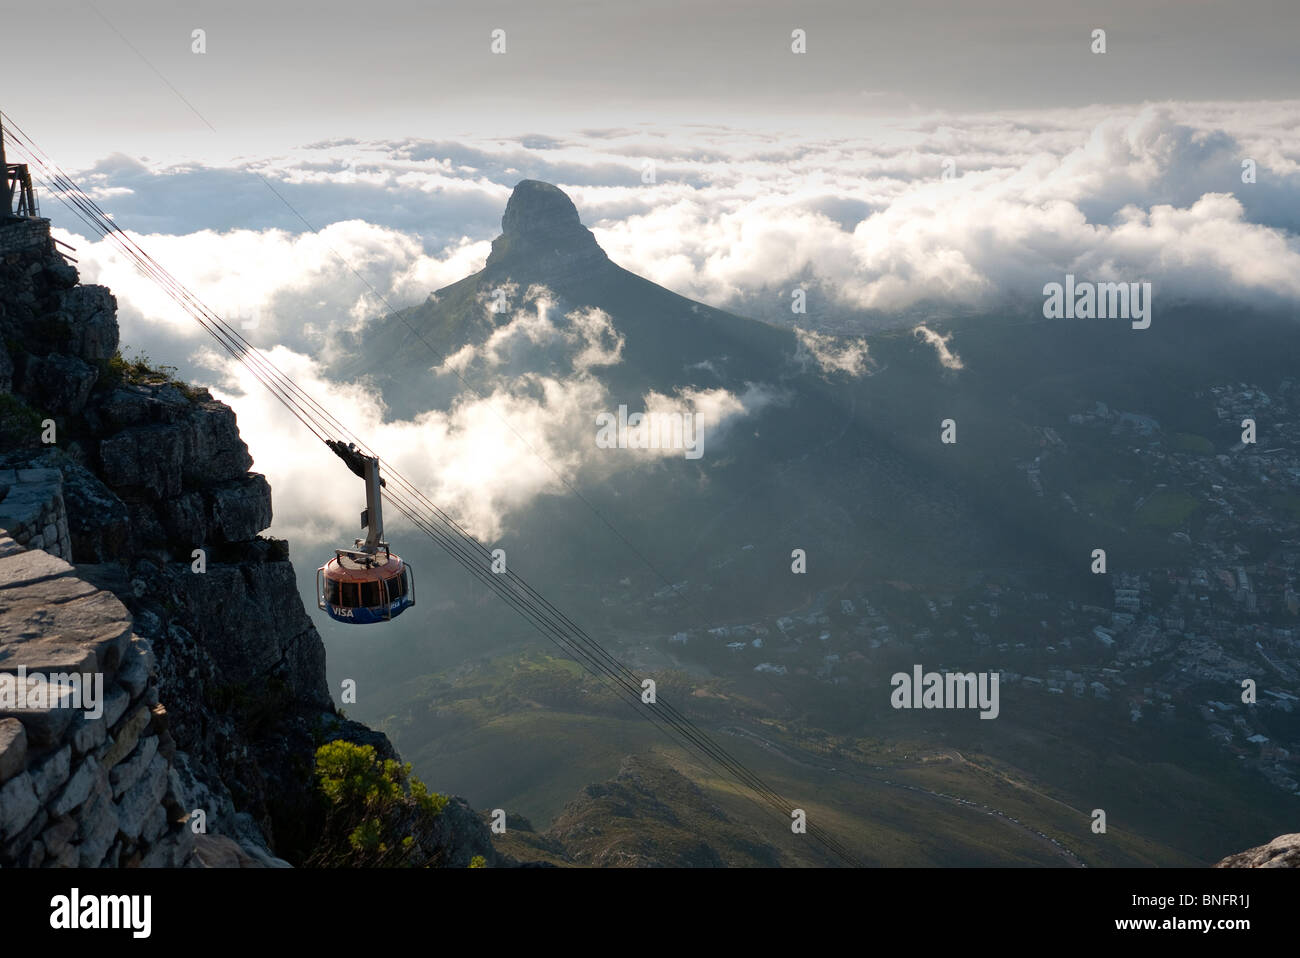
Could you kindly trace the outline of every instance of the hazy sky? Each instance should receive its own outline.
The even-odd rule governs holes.
[[[7,44],[0,66],[1,107],[70,164],[110,153],[184,152],[212,161],[329,136],[423,136],[539,133],[656,119],[744,124],[746,118],[786,117],[795,126],[819,113],[851,118],[911,111],[1017,109],[1168,100],[1286,99],[1296,97],[1300,5],[1291,0],[1110,0],[1098,3],[1021,0],[872,2],[833,0],[794,3],[679,0],[448,3],[413,0],[274,2],[263,0],[44,0],[38,3],[0,0],[4,21],[32,41]],[[807,54],[791,53],[791,30],[807,30]],[[1105,55],[1089,51],[1094,27],[1108,31]],[[506,30],[506,54],[490,53],[490,32]],[[206,30],[207,53],[191,53],[194,29]],[[159,73],[216,129],[215,135],[164,82]]]

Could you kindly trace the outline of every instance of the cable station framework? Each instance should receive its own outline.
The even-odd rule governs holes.
[[[390,464],[298,385],[139,246],[102,208],[59,168],[7,114],[1,114],[5,135],[24,153],[41,182],[97,236],[108,240],[144,275],[155,282],[233,358],[244,366],[321,443],[342,437],[365,455],[377,457],[387,481],[386,497],[417,528],[425,533],[465,570],[487,586],[553,644],[615,690],[620,699],[698,757],[722,771],[747,790],[758,803],[778,813],[788,824],[796,808],[755,773],[668,702],[656,696],[654,703],[644,703],[642,679],[512,570],[492,572],[493,554]],[[820,825],[807,820],[805,833],[846,866],[861,866],[850,850]]]

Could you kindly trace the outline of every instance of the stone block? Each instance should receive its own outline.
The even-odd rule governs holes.
[[[0,840],[11,838],[19,832],[32,821],[40,807],[30,775],[24,771],[11,779],[0,787]]]
[[[103,775],[101,767],[92,756],[85,759],[73,771],[70,779],[56,798],[49,806],[50,812],[55,815],[65,815],[82,804],[89,795],[97,779]]]
[[[168,772],[167,762],[156,754],[138,781],[124,793],[117,804],[118,826],[120,832],[128,838],[135,839],[139,837],[150,814],[162,807],[162,798],[167,788]]]
[[[103,720],[110,728],[116,724],[124,714],[131,701],[130,695],[123,689],[117,686],[105,690],[105,699]]]
[[[82,712],[74,722],[70,733],[71,737],[71,744],[78,756],[91,752],[106,741],[108,725],[103,715],[98,718],[89,718]]]
[[[144,772],[149,767],[158,751],[158,738],[154,736],[147,736],[141,739],[134,752],[126,759],[119,763],[111,769],[109,778],[114,798],[120,797],[122,793],[136,784]]]
[[[21,722],[13,718],[0,719],[0,784],[12,778],[25,768],[27,752],[27,738],[25,730]]]
[[[72,748],[66,745],[56,751],[30,770],[35,791],[40,802],[45,805],[70,779],[72,766]]]
[[[104,863],[105,857],[118,833],[119,822],[116,809],[105,789],[98,791],[80,815],[78,851],[80,868],[97,867]]]
[[[135,749],[140,734],[148,724],[151,717],[149,709],[143,705],[139,705],[132,711],[116,726],[112,728],[113,741],[103,753],[100,760],[103,768],[110,769],[127,757]]]

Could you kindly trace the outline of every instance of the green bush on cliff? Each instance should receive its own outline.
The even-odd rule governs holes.
[[[374,748],[339,740],[322,745],[316,752],[316,787],[325,807],[324,827],[318,843],[306,864],[318,867],[382,867],[420,865],[423,851],[415,836],[426,836],[448,802],[448,797],[429,792],[426,786],[411,774],[411,765],[378,758]]]
[[[165,365],[155,367],[147,353],[139,351],[128,360],[119,348],[105,363],[102,378],[107,383],[115,385],[129,384],[136,385],[170,385],[176,388],[191,401],[197,401],[200,390],[185,382],[176,378],[177,367]]]

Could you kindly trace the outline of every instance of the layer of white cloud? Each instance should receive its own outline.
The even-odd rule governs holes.
[[[773,318],[788,314],[790,286],[810,286],[809,312],[868,310],[889,312],[932,303],[964,310],[1037,295],[1044,283],[1069,271],[1101,280],[1150,280],[1161,293],[1179,298],[1220,297],[1272,303],[1300,296],[1300,141],[1293,102],[1252,104],[1183,104],[900,119],[837,135],[719,128],[598,130],[517,141],[336,141],[233,169],[151,168],[117,155],[82,175],[125,225],[151,224],[148,246],[183,278],[235,308],[284,314],[283,325],[324,338],[329,325],[383,309],[382,301],[405,305],[481,266],[513,183],[528,176],[553,181],[568,191],[614,261],[684,295]],[[83,250],[88,278],[114,283],[120,278],[95,245]],[[322,234],[301,236],[302,224],[258,179],[265,176]],[[1257,182],[1242,183],[1241,163],[1256,164]],[[642,182],[646,161],[654,162],[655,183]],[[285,343],[316,348],[285,330]],[[335,252],[366,279],[358,280]]]
[[[412,449],[411,469],[485,535],[494,535],[512,512],[559,481],[529,446],[567,477],[602,465],[576,443],[571,416],[603,406],[590,371],[623,358],[609,319],[596,309],[559,316],[537,295],[486,339],[447,359],[445,369],[491,374],[477,394],[423,422],[385,424],[369,392],[323,382],[304,354],[332,361],[368,317],[415,302],[483,266],[512,185],[522,178],[543,178],[566,190],[612,260],[687,297],[789,323],[791,288],[809,291],[802,353],[827,371],[860,375],[870,367],[865,345],[817,337],[820,319],[893,316],[934,347],[943,366],[961,368],[946,341],[908,310],[961,311],[1042,300],[1042,287],[1070,273],[1085,281],[1151,281],[1157,330],[1162,303],[1199,299],[1275,305],[1300,300],[1300,142],[1295,101],[1253,104],[1187,103],[961,116],[910,116],[837,131],[630,128],[591,130],[518,140],[334,142],[232,168],[154,167],[117,155],[80,174],[124,226],[141,228],[138,241],[212,307],[237,320],[258,320],[247,336],[296,366],[322,392],[342,402],[349,396],[375,446]],[[70,232],[59,233],[76,246],[84,281],[108,284],[119,298],[123,340],[187,371],[204,334],[103,242],[93,243]],[[308,529],[318,510],[293,511],[310,497],[278,491],[312,479],[285,450],[292,430],[249,392],[231,396],[258,462],[277,486],[278,526]],[[563,375],[510,381],[510,356],[533,345],[559,349],[570,359]],[[312,234],[266,189],[264,177],[321,233]],[[418,471],[433,448],[428,437],[438,438],[437,473]],[[1256,183],[1241,180],[1244,160],[1254,160]],[[498,488],[477,478],[487,472],[510,478]],[[729,406],[715,404],[710,413],[726,421]],[[654,183],[642,181],[647,161],[653,159]]]
[[[624,340],[605,311],[592,306],[561,310],[549,290],[537,284],[522,293],[514,283],[480,293],[479,306],[488,322],[497,324],[483,341],[467,343],[445,358],[436,368],[436,372],[462,375],[473,366],[482,371],[495,372],[512,362],[529,364],[540,347],[561,351],[575,372],[584,373],[598,367],[621,363]]]
[[[552,294],[536,287],[505,327],[523,335],[558,336],[574,370],[570,375],[491,375],[485,387],[463,392],[447,410],[432,410],[406,421],[389,419],[381,397],[364,383],[338,383],[327,378],[314,358],[280,345],[265,352],[269,361],[387,460],[470,533],[489,543],[508,529],[510,520],[542,494],[561,494],[569,484],[606,478],[668,458],[696,459],[715,454],[729,427],[778,400],[769,389],[753,384],[738,395],[723,389],[681,391],[673,396],[648,391],[637,413],[691,418],[695,425],[691,440],[701,454],[687,457],[681,447],[649,448],[649,443],[610,450],[597,444],[596,412],[617,413],[617,405],[593,373],[589,354],[608,334],[607,319],[589,308],[556,317]],[[255,455],[255,468],[269,476],[276,491],[274,532],[300,542],[347,541],[358,533],[343,525],[364,498],[361,484],[243,365],[205,348],[196,362],[215,373],[214,394],[237,410],[242,436]],[[482,348],[474,358],[490,362],[500,344]],[[602,362],[618,362],[617,351],[601,355]]]

